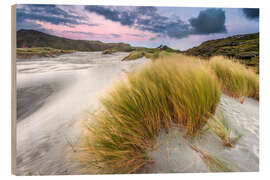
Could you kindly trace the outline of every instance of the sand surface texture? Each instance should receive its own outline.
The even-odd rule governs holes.
[[[232,129],[232,136],[236,137],[239,133],[244,134],[234,147],[224,147],[219,139],[213,134],[207,131],[198,138],[195,138],[192,142],[196,147],[209,153],[212,155],[224,160],[236,171],[244,172],[257,171],[259,170],[259,101],[247,98],[242,105],[240,102],[225,95],[222,95],[220,103],[215,114],[219,116],[221,112]],[[178,127],[172,127],[170,132],[167,134],[163,130],[157,139],[156,149],[148,154],[154,159],[155,163],[147,166],[141,173],[179,173],[181,172],[186,173],[205,172],[209,172],[208,168],[201,158],[199,153],[190,148],[183,138],[185,132],[179,132]]]
[[[103,55],[99,52],[79,52],[72,54],[68,54],[53,58],[45,58],[17,61],[17,153],[17,175],[69,174],[74,173],[76,167],[70,156],[72,149],[69,144],[77,141],[77,139],[80,133],[79,122],[86,119],[91,111],[98,107],[98,97],[112,84],[114,80],[118,80],[125,75],[126,72],[134,70],[143,64],[150,61],[144,58],[134,61],[122,62],[121,59],[129,54],[127,53],[116,53],[112,55]]]

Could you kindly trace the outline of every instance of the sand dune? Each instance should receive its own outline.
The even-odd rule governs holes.
[[[240,102],[225,95],[222,95],[221,100],[216,112],[217,114],[222,112],[225,118],[228,122],[234,134],[239,133],[243,134],[242,138],[237,143],[235,147],[229,148],[224,147],[220,141],[213,134],[209,132],[203,135],[201,139],[194,139],[192,143],[196,145],[200,149],[208,152],[217,157],[227,160],[232,165],[236,167],[235,171],[246,172],[254,172],[259,170],[259,101],[247,98],[242,105]],[[200,157],[200,154],[191,149],[185,142],[183,138],[184,132],[179,132],[177,126],[171,129],[170,134],[167,134],[163,131],[157,139],[156,147],[159,147],[154,151],[149,154],[156,162],[146,167],[142,172],[147,173],[177,173],[181,172],[186,173],[205,172],[209,172],[208,168]]]

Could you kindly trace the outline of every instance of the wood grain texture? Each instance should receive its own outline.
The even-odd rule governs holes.
[[[11,8],[11,53],[11,87],[12,85],[11,90],[11,109],[12,107],[11,114],[11,141],[12,139],[11,146],[11,170],[12,174],[16,175],[16,5],[12,5]]]

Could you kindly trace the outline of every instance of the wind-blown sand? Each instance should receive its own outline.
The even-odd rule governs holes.
[[[43,58],[17,61],[17,108],[18,112],[17,117],[17,174],[22,175],[31,174],[35,175],[42,174],[50,175],[57,174],[72,174],[77,173],[78,168],[73,158],[70,157],[72,150],[68,142],[75,143],[80,134],[81,122],[90,116],[88,114],[99,107],[98,97],[101,95],[113,84],[114,80],[118,80],[124,77],[125,73],[136,69],[150,61],[146,58],[142,58],[135,61],[120,61],[129,53],[118,53],[110,55],[103,55],[99,52],[79,52],[72,54],[68,54],[53,58]],[[259,167],[259,105],[258,101],[252,99],[248,99],[242,104],[235,100],[223,95],[219,106],[217,112],[221,111],[232,127],[234,132],[238,131],[244,135],[234,148],[224,148],[212,133],[206,133],[199,141],[195,139],[193,143],[200,148],[220,157],[225,158],[238,165],[240,171],[258,171]],[[142,173],[201,172],[209,172],[208,168],[201,159],[199,154],[193,150],[187,145],[182,137],[183,133],[179,132],[177,128],[172,128],[169,134],[163,132],[158,136],[155,151],[148,153],[156,162],[147,166],[142,171]]]
[[[121,79],[126,72],[137,68],[141,65],[150,61],[144,58],[135,61],[123,62],[120,60],[129,53],[118,53],[111,55],[103,55],[99,52],[76,52],[78,53],[64,55],[54,58],[45,58],[17,61],[17,138],[17,174],[22,175],[31,174],[35,175],[42,174],[69,174],[74,173],[76,169],[75,164],[69,156],[72,149],[67,142],[75,142],[80,134],[78,126],[80,126],[80,120],[84,120],[88,117],[92,110],[98,108],[98,97],[111,85],[114,80]]]
[[[238,167],[234,170],[243,172],[246,171],[259,171],[259,101],[247,98],[242,105],[240,102],[225,95],[222,95],[220,104],[217,109],[216,114],[222,113],[232,129],[233,132],[233,136],[237,136],[237,134],[242,133],[243,135],[241,139],[236,143],[235,147],[224,147],[217,137],[210,132],[208,132],[199,139],[194,139],[192,143],[202,150],[205,150],[213,155],[226,160],[232,165]],[[209,172],[209,169],[200,157],[200,154],[191,149],[188,144],[186,144],[183,137],[184,133],[179,131],[177,127],[173,127],[167,135],[164,131],[160,133],[156,143],[156,150],[148,154],[154,159],[155,163],[147,166],[143,169],[141,173],[177,173],[181,172],[186,173],[205,172]]]

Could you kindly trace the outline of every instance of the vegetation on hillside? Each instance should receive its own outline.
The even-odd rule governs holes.
[[[122,43],[105,43],[98,41],[78,40],[74,40],[55,36],[44,33],[34,30],[22,30],[17,31],[17,48],[22,48],[51,47],[50,48],[66,50],[89,51],[103,51],[103,54],[111,54],[117,52],[131,52],[131,54],[122,60],[134,60],[140,58],[144,56],[151,59],[157,59],[160,53],[160,52],[177,53],[181,53],[181,51],[173,49],[165,45],[161,45],[156,48],[151,48],[133,47],[128,44]],[[226,57],[238,59],[242,63],[249,66],[254,69],[258,74],[259,70],[259,33],[254,33],[256,34],[238,35],[221,39],[207,41],[201,44],[200,46],[189,49],[183,53],[194,56],[198,56],[202,58],[209,58],[213,56],[221,55]]]
[[[38,48],[17,48],[16,51],[16,56],[18,59],[22,59],[36,57],[52,57],[57,56],[63,54],[69,53],[73,53],[77,51],[71,50],[65,50],[57,49],[46,47],[40,47]]]
[[[133,51],[127,56],[122,59],[122,61],[126,61],[139,59],[140,58],[145,57],[149,59],[155,60],[155,59],[159,58],[159,54],[163,53],[167,53],[167,56],[170,53],[181,53],[181,51],[170,48],[168,46],[160,45],[159,47],[155,48],[145,48],[137,49]]]
[[[141,50],[135,50],[137,51],[132,51],[129,55],[123,58],[122,61],[127,61],[134,60],[144,57],[151,59],[153,55],[153,53]]]
[[[186,51],[185,50],[185,54],[194,56],[198,56],[202,58],[208,58],[219,55],[231,58],[239,59],[241,61],[240,62],[253,68],[258,72],[259,72],[259,32],[254,34],[238,35],[221,39],[212,40],[204,42],[200,45],[196,47],[191,48]]]

